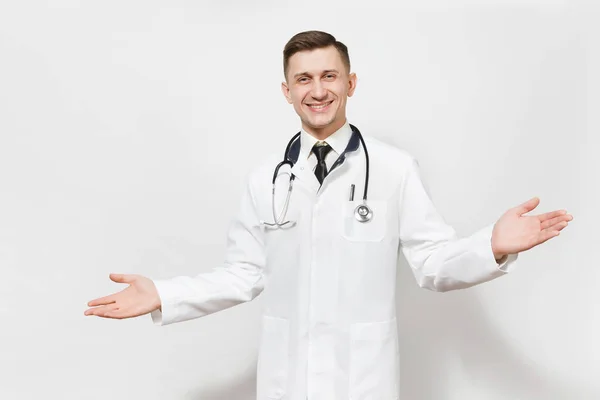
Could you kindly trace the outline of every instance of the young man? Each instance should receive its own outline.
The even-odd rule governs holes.
[[[91,301],[85,314],[109,318],[128,318],[150,313],[155,324],[164,325],[204,316],[253,299],[264,290],[265,301],[257,380],[257,399],[324,400],[351,399],[358,400],[399,398],[399,367],[395,302],[396,266],[400,249],[404,253],[420,287],[441,291],[466,288],[505,275],[514,265],[518,254],[554,237],[573,219],[564,209],[533,217],[522,215],[536,208],[540,200],[535,198],[509,210],[496,222],[465,238],[458,238],[455,231],[439,215],[422,185],[416,160],[408,153],[368,137],[364,138],[346,119],[346,102],[356,88],[356,75],[351,72],[347,48],[328,33],[311,31],[297,34],[285,45],[283,94],[300,117],[302,129],[298,140],[291,141],[287,154],[295,178],[289,202],[286,206],[289,166],[284,165],[277,175],[274,211],[271,194],[274,167],[280,162],[280,154],[271,158],[251,174],[239,212],[230,229],[225,263],[211,272],[195,276],[153,281],[140,275],[111,275],[111,280],[131,285],[121,292]],[[363,214],[358,207],[364,204],[368,207]]]

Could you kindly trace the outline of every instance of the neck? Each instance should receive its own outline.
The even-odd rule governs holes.
[[[347,122],[345,118],[333,124],[328,125],[322,128],[316,128],[308,126],[304,123],[302,123],[302,127],[306,132],[310,134],[317,139],[322,141],[326,139],[338,130]]]

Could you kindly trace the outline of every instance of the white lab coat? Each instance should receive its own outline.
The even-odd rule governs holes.
[[[273,171],[282,156],[276,154],[251,173],[238,216],[234,220],[229,231],[225,264],[210,273],[155,281],[162,303],[162,310],[151,313],[155,324],[164,325],[201,317],[252,299],[263,292],[265,306],[259,352],[257,382],[257,400],[394,400],[399,399],[399,353],[395,301],[396,267],[400,249],[406,258],[420,286],[437,292],[465,288],[505,275],[515,262],[518,255],[511,255],[499,265],[494,258],[491,247],[492,223],[467,238],[458,238],[454,229],[446,223],[436,210],[421,181],[417,162],[410,154],[364,135],[370,157],[369,205],[373,210],[373,220],[363,224],[354,219],[354,208],[362,201],[365,161],[362,146],[346,155],[345,162],[330,172],[321,187],[305,159],[300,158],[292,169],[296,178],[287,218],[297,222],[289,229],[266,229],[259,221],[272,222],[271,185]],[[287,187],[287,176],[281,175],[278,181],[278,212],[282,207]],[[355,201],[349,202],[350,184],[356,184]]]

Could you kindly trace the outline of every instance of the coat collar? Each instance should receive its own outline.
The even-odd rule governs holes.
[[[358,130],[355,126],[347,123],[347,124],[350,129],[349,138],[345,135],[339,135],[334,141],[336,145],[329,143],[337,152],[339,149],[344,148],[334,165],[343,163],[345,159],[346,154],[357,150],[360,144],[360,140]],[[308,153],[316,141],[316,139],[310,146],[310,147],[306,146],[303,149],[302,142],[303,136],[301,131],[298,139],[293,142],[286,157],[289,160],[295,165],[300,158],[301,154],[306,154],[306,157],[302,157],[302,159],[306,159],[308,157]],[[341,129],[335,133],[341,133]],[[342,143],[345,144],[345,148],[343,147]],[[308,147],[308,151],[304,149]],[[328,143],[330,139],[327,139]]]
[[[324,140],[330,145],[334,153],[339,156],[345,149],[353,133],[348,121],[342,127],[333,133]],[[299,158],[309,158],[312,151],[313,147],[319,140],[307,132],[306,130],[302,129],[300,139],[301,142]]]
[[[291,161],[293,165],[291,172],[312,190],[315,192],[319,189],[320,185],[314,174],[307,166],[307,157],[299,157],[302,153],[302,137],[301,133],[299,138],[293,142],[287,155],[287,159]],[[343,164],[348,154],[356,151],[360,145],[360,135],[358,130],[355,126],[348,124],[351,130],[349,139],[344,149],[330,169],[329,174],[337,167]]]

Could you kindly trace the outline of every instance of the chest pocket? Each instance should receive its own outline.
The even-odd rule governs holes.
[[[389,201],[385,200],[367,200],[367,204],[372,212],[372,218],[366,222],[361,222],[356,218],[355,213],[356,208],[364,202],[361,200],[350,201],[344,202],[342,209],[342,235],[346,240],[356,242],[378,242],[383,240],[393,232],[393,228],[396,224],[394,219],[396,217]]]

